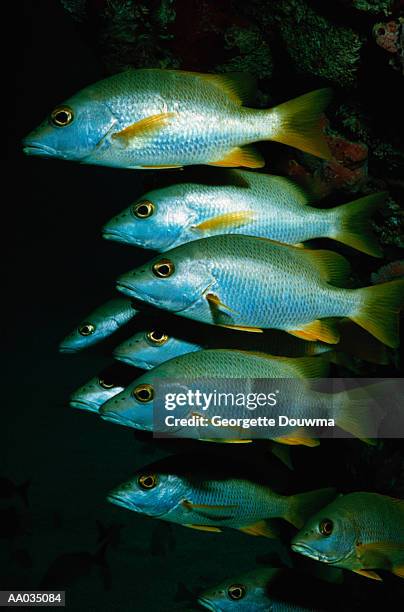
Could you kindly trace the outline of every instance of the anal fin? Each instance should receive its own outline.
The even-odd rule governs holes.
[[[362,576],[375,580],[382,581],[382,578],[375,572],[371,570],[363,569],[359,569],[355,570],[352,570],[356,573]]]
[[[209,162],[209,165],[228,167],[239,167],[239,166],[251,168],[261,168],[265,166],[265,161],[259,152],[252,146],[248,145],[241,147],[237,147],[233,149],[221,159],[215,161]]]
[[[201,531],[210,532],[219,532],[223,531],[220,528],[206,525],[186,524],[183,526],[193,529]]]
[[[287,330],[289,334],[296,336],[307,341],[322,341],[330,344],[334,344],[338,343],[340,336],[339,332],[334,324],[328,321],[317,319],[300,327],[299,329],[293,330]]]
[[[254,524],[239,528],[240,531],[247,534],[255,536],[263,536],[269,538],[277,538],[278,536],[277,530],[266,520],[261,520]]]

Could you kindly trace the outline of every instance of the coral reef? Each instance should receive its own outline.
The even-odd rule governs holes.
[[[283,40],[286,49],[298,71],[326,79],[340,86],[351,86],[355,84],[363,38],[356,32],[349,27],[337,25],[318,13],[307,3],[303,0],[282,0],[269,3],[273,24],[277,29]]]
[[[373,29],[373,35],[377,44],[386,51],[392,55],[388,63],[395,69],[400,71],[404,75],[404,17],[400,17],[385,23],[377,23]]]
[[[366,12],[375,14],[380,13],[384,13],[386,16],[392,12],[394,4],[394,0],[350,0],[349,2],[355,9]]]

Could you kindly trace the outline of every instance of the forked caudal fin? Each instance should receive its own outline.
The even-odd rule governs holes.
[[[324,159],[331,160],[332,156],[325,138],[320,126],[320,117],[331,99],[332,93],[329,88],[324,88],[309,93],[279,105],[267,112],[271,118],[271,129],[267,138],[296,148]]]
[[[361,198],[352,202],[337,207],[330,210],[328,214],[337,215],[337,222],[333,225],[333,230],[329,237],[363,252],[376,257],[382,257],[382,251],[371,229],[370,218],[373,212],[381,207],[385,204],[387,196],[387,192],[378,192]]]
[[[349,317],[386,345],[396,349],[399,345],[399,311],[404,307],[404,280],[400,279],[371,287],[367,287],[357,290],[361,295],[362,299],[356,312]]]

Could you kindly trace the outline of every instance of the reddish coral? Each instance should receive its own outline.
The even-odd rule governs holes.
[[[343,189],[352,192],[358,191],[363,185],[367,177],[367,166],[368,150],[365,144],[352,142],[339,135],[326,133],[327,141],[333,156],[333,160],[327,161],[307,155],[299,156],[299,162],[294,157],[289,159],[286,171],[288,175],[307,187],[318,197],[323,197],[335,190]],[[327,123],[323,122],[324,131]]]

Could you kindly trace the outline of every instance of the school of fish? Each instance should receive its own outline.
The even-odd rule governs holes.
[[[170,185],[147,191],[102,227],[103,238],[159,252],[148,263],[134,267],[117,278],[117,295],[88,314],[59,345],[62,353],[76,353],[107,339],[125,326],[135,325],[129,337],[112,351],[117,362],[77,389],[69,398],[72,407],[99,415],[103,420],[149,432],[156,432],[155,407],[162,381],[204,379],[287,380],[283,409],[297,422],[308,410],[334,422],[345,434],[372,444],[372,417],[359,392],[338,391],[331,396],[312,385],[313,379],[327,378],[330,363],[341,363],[350,368],[355,358],[383,365],[389,363],[389,350],[399,347],[399,313],[404,304],[404,279],[361,288],[353,287],[349,260],[334,251],[314,248],[310,241],[323,238],[373,257],[384,255],[370,227],[373,213],[384,206],[388,193],[376,192],[332,208],[320,208],[311,192],[285,177],[251,171],[264,167],[265,160],[254,143],[271,140],[327,160],[332,158],[319,120],[332,96],[329,89],[318,89],[269,109],[253,109],[254,82],[245,74],[212,74],[147,68],[120,73],[90,85],[59,105],[22,141],[25,154],[118,168],[158,170],[196,165],[213,165],[210,178],[182,178]],[[201,531],[217,533],[229,528],[254,536],[280,539],[299,555],[379,581],[385,571],[404,578],[404,501],[374,492],[349,492],[339,496],[333,486],[309,491],[287,491],[287,476],[280,486],[269,465],[249,465],[244,461],[218,461],[208,442],[227,443],[252,442],[252,436],[231,425],[218,436],[198,429],[195,435],[200,453],[175,454],[135,470],[131,479],[109,492],[108,501],[127,510]],[[296,579],[296,570],[267,567],[230,578],[199,594],[198,604],[214,611],[321,610],[320,601],[307,607],[295,599],[288,586]],[[290,456],[281,449],[300,444],[311,447],[320,443],[308,428],[296,425],[268,432],[272,453],[291,468]],[[202,417],[191,404],[184,405],[181,417]],[[238,417],[241,410],[229,409],[228,417]],[[279,408],[268,408],[268,416],[275,416]]]

